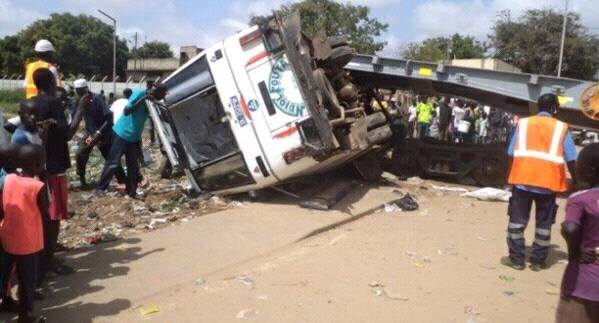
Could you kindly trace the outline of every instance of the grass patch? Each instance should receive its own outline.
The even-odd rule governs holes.
[[[24,94],[23,89],[15,89],[13,90],[0,90],[0,110],[3,114],[12,115],[17,114],[19,107],[19,102],[24,100]]]

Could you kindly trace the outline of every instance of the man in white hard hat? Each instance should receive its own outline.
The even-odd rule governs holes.
[[[38,91],[33,81],[33,73],[40,68],[47,68],[54,74],[56,81],[56,86],[61,87],[63,86],[61,78],[57,68],[54,64],[53,56],[55,49],[51,42],[45,39],[41,39],[36,44],[34,48],[38,59],[27,64],[26,69],[24,85],[25,87],[25,95],[27,99],[37,95]]]
[[[82,186],[86,186],[86,166],[90,155],[94,147],[98,148],[106,161],[111,148],[112,140],[112,136],[113,114],[100,95],[92,93],[89,89],[85,79],[78,79],[74,81],[74,87],[80,101],[78,106],[86,106],[85,113],[83,117],[85,124],[85,133],[83,142],[80,144],[76,156],[77,172]],[[116,172],[116,176],[119,183],[125,184],[125,174],[123,169],[118,165]]]

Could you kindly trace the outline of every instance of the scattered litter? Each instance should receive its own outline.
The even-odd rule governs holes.
[[[429,216],[430,214],[429,210],[422,210],[419,214],[422,216]]]
[[[425,263],[424,261],[412,260],[410,264],[414,267],[418,268],[422,268],[425,267]]]
[[[252,318],[258,315],[259,313],[259,311],[254,309],[243,309],[245,310],[241,310],[236,316],[236,318],[245,320],[248,319]]]
[[[509,297],[514,295],[515,293],[515,292],[510,290],[507,290],[503,291],[503,293],[504,295]]]
[[[401,198],[393,202],[392,203],[398,206],[401,210],[406,211],[410,211],[417,210],[419,206],[413,196],[408,193],[409,194],[407,194]]]
[[[383,296],[389,299],[403,301],[408,301],[409,297],[404,296],[399,293],[399,292],[391,290],[387,290],[387,289],[380,287],[382,288],[378,288],[374,289],[374,293],[379,297]]]
[[[168,220],[165,218],[153,218],[147,226],[146,224],[146,228],[150,230],[156,229],[155,228],[156,224],[159,223],[166,223]]]
[[[241,283],[252,288],[254,287],[255,283],[255,281],[251,278],[247,276],[240,276],[236,279]]]
[[[206,280],[202,278],[198,278],[195,282],[195,285],[204,285],[206,282]]]
[[[477,239],[481,241],[491,241],[496,239],[493,238],[487,238],[480,236],[478,236]]]
[[[560,289],[558,287],[552,286],[550,286],[545,289],[545,293],[549,295],[560,295]]]
[[[97,219],[98,218],[98,214],[96,212],[92,211],[87,214],[87,218],[91,220],[93,219]]]
[[[464,313],[470,315],[476,316],[480,315],[480,312],[475,309],[474,307],[470,306],[466,306],[464,309]]]
[[[384,287],[384,284],[376,281],[372,281],[368,283],[368,286],[371,287]]]
[[[385,203],[384,206],[384,210],[386,213],[390,213],[401,212],[402,210],[400,207],[393,203]]]
[[[419,185],[425,182],[421,179],[422,178],[415,176],[417,177],[411,177],[406,180],[407,183],[410,184],[415,185]]]
[[[486,187],[481,189],[474,191],[461,194],[460,196],[473,198],[484,201],[499,201],[508,202],[511,196],[511,192],[504,190],[494,188],[490,187]]]
[[[468,191],[468,189],[460,187],[450,186],[436,185],[432,185],[433,190],[439,191],[452,192],[467,193]]]
[[[413,257],[417,255],[417,253],[412,251],[405,251],[405,254],[410,257]]]
[[[152,304],[154,305],[150,305],[139,310],[142,316],[147,316],[160,312],[160,306],[156,304]]]
[[[548,285],[556,287],[558,285],[550,281],[546,281],[546,285],[547,283]]]
[[[256,297],[258,300],[262,300],[265,301],[269,299],[268,295],[264,294],[265,295],[259,295]]]
[[[506,275],[499,275],[499,279],[500,279],[506,282],[510,283],[514,281],[515,279],[515,277]]]
[[[238,201],[231,201],[228,205],[229,207],[234,208],[241,208],[245,206],[242,202]]]

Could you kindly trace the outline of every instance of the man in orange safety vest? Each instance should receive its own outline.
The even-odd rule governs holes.
[[[559,101],[557,96],[553,94],[544,94],[539,97],[537,104],[539,111],[538,115],[519,119],[518,123],[508,149],[508,154],[511,158],[511,165],[509,173],[508,183],[514,185],[508,208],[509,222],[507,232],[507,242],[509,250],[509,263],[506,259],[505,264],[517,270],[525,270],[525,247],[524,232],[529,220],[532,203],[535,202],[535,236],[529,261],[531,270],[538,271],[546,267],[545,262],[549,252],[551,228],[557,212],[556,193],[568,192],[568,184],[566,174],[566,166],[575,182],[575,175],[574,168],[577,157],[577,151],[566,123],[553,118],[559,107]]]

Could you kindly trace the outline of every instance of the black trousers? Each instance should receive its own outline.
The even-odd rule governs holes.
[[[86,172],[86,166],[88,162],[90,155],[95,147],[97,147],[106,162],[107,158],[108,159],[112,143],[112,138],[109,136],[105,136],[108,138],[104,138],[94,145],[89,146],[85,144],[84,140],[80,145],[76,155],[76,159],[77,173],[80,176],[85,176]],[[120,167],[120,163],[115,173],[116,178],[119,183],[125,183],[126,178],[125,173],[121,166]]]
[[[1,256],[0,265],[0,296],[3,300],[11,295],[7,295],[12,268],[16,265],[17,278],[19,286],[18,290],[19,304],[19,312],[28,312],[33,309],[34,297],[38,272],[38,266],[39,254],[37,253],[26,255],[14,255],[3,251]]]
[[[524,264],[525,260],[525,242],[524,233],[529,221],[532,203],[535,202],[535,236],[530,257],[530,262],[541,264],[545,262],[550,248],[551,228],[556,216],[558,207],[556,203],[556,195],[535,193],[516,188],[514,188],[508,207],[509,222],[507,232],[507,243],[511,261],[517,264]]]
[[[115,134],[108,157],[98,184],[98,189],[105,190],[108,188],[111,178],[119,169],[122,156],[125,155],[127,169],[126,184],[127,194],[132,197],[136,196],[140,166],[139,160],[140,156],[139,142],[129,142],[121,138]]]
[[[39,252],[39,268],[37,278],[37,287],[41,287],[44,281],[46,275],[55,265],[55,261],[54,256],[56,248],[57,242],[58,237],[60,229],[60,220],[43,220],[44,249]]]

